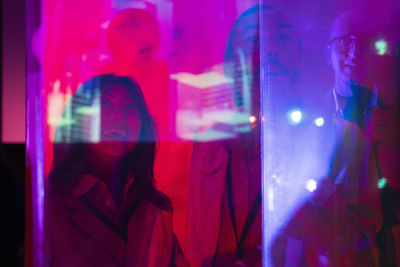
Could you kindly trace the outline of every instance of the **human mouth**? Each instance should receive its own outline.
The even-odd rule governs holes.
[[[282,64],[278,62],[267,62],[265,66],[266,66],[265,71],[266,76],[272,76],[270,77],[277,76],[287,76],[289,73],[286,67]]]
[[[104,136],[106,140],[123,140],[127,139],[127,134],[128,136],[127,130],[122,128],[107,128],[102,131],[103,138]]]
[[[352,68],[356,67],[356,64],[355,63],[347,63],[343,66],[350,68]]]

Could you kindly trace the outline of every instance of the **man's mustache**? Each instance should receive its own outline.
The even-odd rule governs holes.
[[[264,68],[264,72],[265,76],[269,77],[284,76],[290,76],[290,73],[287,67],[282,63],[278,60],[274,60],[268,59],[270,60],[266,60],[263,62],[261,62],[260,66],[256,69],[256,73],[260,73],[261,67],[262,65]]]
[[[268,59],[263,62],[260,63],[264,66],[265,74],[267,76],[289,76],[289,71],[287,67],[277,59]]]

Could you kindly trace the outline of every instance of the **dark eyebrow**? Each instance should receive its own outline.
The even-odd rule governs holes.
[[[259,26],[258,24],[256,25],[252,25],[248,26],[245,28],[244,29],[241,33],[241,36],[244,36],[247,31],[252,30],[259,30]]]
[[[101,95],[101,97],[113,97],[111,96],[113,95],[108,92],[103,92]]]
[[[280,24],[276,27],[279,29],[287,29],[293,31],[293,27],[289,24]]]
[[[282,23],[277,26],[277,28],[278,30],[285,29],[289,30],[293,32],[294,31],[293,27],[289,24],[285,23]],[[245,35],[246,32],[250,30],[259,30],[259,25],[257,24],[253,25],[251,25],[247,27],[243,30],[241,34],[242,36]]]

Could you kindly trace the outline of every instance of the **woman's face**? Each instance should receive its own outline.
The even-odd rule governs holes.
[[[141,132],[141,118],[134,100],[125,87],[121,85],[114,85],[103,92],[101,96],[100,123],[100,142],[92,145],[96,151],[112,157],[122,157],[133,150],[139,140]]]

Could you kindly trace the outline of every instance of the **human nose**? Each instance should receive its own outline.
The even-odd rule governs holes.
[[[268,51],[266,54],[266,58],[267,62],[276,62],[278,60],[279,56],[279,55],[278,51]]]
[[[278,61],[279,57],[279,51],[278,46],[275,41],[273,41],[271,40],[265,44],[265,57],[268,63],[269,62],[274,62]]]
[[[349,46],[348,52],[348,56],[354,59],[355,57],[356,59],[357,48],[355,43],[353,42],[351,42]]]
[[[262,40],[260,43],[260,51],[261,59],[266,61],[267,62],[274,62],[278,61],[279,57],[279,49],[280,49],[278,41],[276,32],[266,25],[265,28],[260,37]]]
[[[112,112],[112,120],[120,121],[124,119],[125,118],[125,114],[124,110],[123,110],[120,108],[115,108]]]
[[[364,53],[364,49],[363,45],[358,43],[354,41],[352,41],[349,45],[348,51],[347,53],[348,57],[354,60],[357,60],[361,58],[363,53]]]

